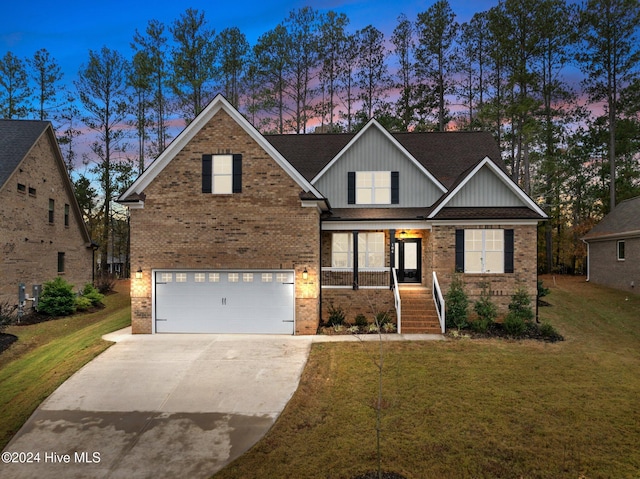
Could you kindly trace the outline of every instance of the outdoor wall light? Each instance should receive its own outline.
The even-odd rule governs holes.
[[[139,267],[140,268],[136,271],[135,276],[136,279],[142,279],[142,269]]]
[[[305,267],[302,273],[302,276],[303,280],[307,280],[308,278],[308,272],[306,267]]]

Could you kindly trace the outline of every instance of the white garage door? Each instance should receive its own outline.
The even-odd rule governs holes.
[[[159,270],[154,272],[154,316],[157,333],[243,333],[294,334],[294,271],[249,271],[245,270],[229,271],[197,271]]]

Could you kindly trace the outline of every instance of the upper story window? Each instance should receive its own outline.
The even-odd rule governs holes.
[[[625,241],[617,241],[617,260],[620,261],[624,261],[625,259]]]
[[[57,270],[59,274],[61,274],[65,272],[65,253],[63,252],[58,252],[57,257]]]
[[[26,191],[26,186],[24,184],[18,183],[17,186],[17,191],[23,193],[27,192]]]
[[[362,205],[378,205],[399,204],[399,172],[385,171],[357,171],[348,173],[348,203]]]
[[[54,217],[55,203],[54,199],[49,199],[49,203],[48,216],[49,223],[54,223]]]
[[[241,193],[242,188],[242,155],[238,154],[227,154],[223,155],[202,155],[202,193],[223,194]]]
[[[67,227],[69,226],[70,209],[70,205],[69,204],[65,204],[64,213],[64,226]]]

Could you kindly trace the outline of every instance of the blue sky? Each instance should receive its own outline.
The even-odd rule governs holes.
[[[87,60],[89,50],[99,50],[103,45],[117,50],[127,57],[131,54],[130,43],[136,29],[143,32],[149,20],[155,19],[169,25],[189,7],[204,11],[210,27],[218,32],[225,28],[236,26],[245,34],[252,46],[261,34],[274,27],[286,17],[290,11],[308,5],[321,11],[335,10],[346,14],[350,20],[349,30],[354,31],[370,24],[383,31],[388,38],[397,23],[397,18],[402,12],[413,21],[417,14],[426,10],[436,0],[414,0],[402,2],[383,0],[276,0],[210,1],[194,0],[190,2],[131,0],[127,2],[116,0],[108,2],[71,0],[64,2],[55,2],[40,0],[17,0],[4,3],[0,28],[0,56],[10,51],[22,59],[29,58],[40,48],[46,48],[63,68],[66,83],[74,80],[80,67]],[[459,22],[467,21],[476,11],[483,11],[497,4],[497,0],[449,0]]]

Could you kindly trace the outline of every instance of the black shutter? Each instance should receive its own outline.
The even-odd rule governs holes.
[[[391,204],[399,204],[399,172],[395,171],[391,171]]]
[[[504,232],[504,273],[514,273],[514,229],[505,229]]]
[[[212,193],[212,155],[202,155],[202,193]]]
[[[233,178],[232,193],[238,193],[242,192],[242,154],[233,154]]]
[[[348,204],[355,204],[356,202],[356,176],[355,172],[348,172]]]
[[[455,232],[455,272],[464,272],[464,238],[464,229],[457,229]]]

